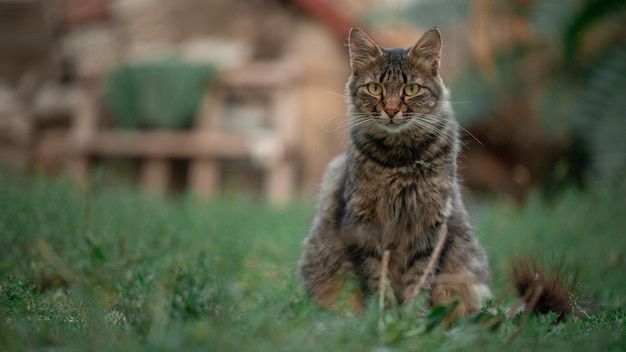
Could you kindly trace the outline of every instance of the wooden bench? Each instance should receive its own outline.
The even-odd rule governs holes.
[[[248,160],[264,172],[264,192],[268,199],[274,202],[284,202],[290,199],[294,190],[295,172],[293,148],[298,109],[294,87],[297,83],[298,72],[293,65],[285,62],[253,63],[251,64],[222,72],[206,93],[206,99],[192,129],[188,131],[133,131],[114,129],[102,129],[98,127],[99,109],[101,98],[99,75],[83,75],[80,92],[76,106],[71,134],[67,147],[69,157],[68,170],[77,179],[83,181],[88,178],[91,160],[95,157],[113,158],[120,157],[136,157],[143,160],[140,175],[140,184],[151,191],[164,192],[168,186],[170,174],[169,165],[172,158],[190,160],[188,186],[201,197],[211,197],[218,193],[222,160],[232,159]],[[224,127],[228,118],[226,111],[231,98],[237,95],[260,95],[267,100],[267,115],[269,119],[269,128],[261,132],[249,131],[228,131]]]

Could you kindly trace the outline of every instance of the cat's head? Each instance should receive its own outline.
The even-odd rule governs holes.
[[[413,47],[391,49],[381,48],[359,28],[352,28],[349,37],[349,50],[352,73],[346,88],[349,106],[354,125],[364,128],[370,128],[392,133],[396,133],[418,129],[424,130],[435,123],[438,116],[437,110],[448,94],[439,75],[439,67],[442,43],[439,31],[434,28],[426,32]]]

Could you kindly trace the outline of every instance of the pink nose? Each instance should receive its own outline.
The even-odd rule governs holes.
[[[400,109],[396,109],[390,108],[392,109],[384,109],[384,110],[387,114],[390,117],[394,117],[396,115],[399,110]]]

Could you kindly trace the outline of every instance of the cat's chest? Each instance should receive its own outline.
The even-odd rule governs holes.
[[[424,228],[442,220],[449,208],[449,193],[452,182],[445,172],[431,171],[425,173],[415,168],[400,168],[391,170],[363,170],[356,181],[350,204],[353,209],[353,213],[365,219],[374,221],[386,226],[393,225],[404,227],[408,226]]]

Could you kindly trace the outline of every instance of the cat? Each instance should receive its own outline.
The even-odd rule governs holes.
[[[435,28],[427,31],[412,48],[385,49],[380,47],[359,28],[350,30],[348,46],[352,73],[346,85],[348,111],[350,118],[350,140],[346,150],[330,163],[322,181],[316,214],[299,262],[299,273],[307,292],[320,307],[331,308],[346,283],[354,276],[360,288],[351,291],[351,307],[357,313],[363,311],[364,297],[377,291],[386,299],[385,290],[390,288],[393,301],[399,304],[409,304],[426,292],[428,306],[455,304],[449,320],[466,316],[482,308],[485,301],[490,297],[488,261],[484,250],[472,234],[461,195],[457,171],[457,158],[459,151],[459,127],[448,99],[448,92],[439,74],[442,44],[441,33]],[[547,269],[541,262],[529,257],[520,257],[515,261],[511,275],[511,284],[520,300],[510,314],[522,312],[557,312],[557,322],[565,320],[568,315],[581,317],[593,314],[594,304],[575,282],[566,280],[562,268]]]
[[[463,317],[481,308],[491,294],[488,285],[489,273],[486,253],[472,233],[462,198],[457,172],[457,156],[459,152],[458,125],[439,71],[442,46],[441,34],[436,28],[430,29],[410,48],[387,49],[380,47],[360,29],[352,28],[349,34],[348,47],[352,73],[346,85],[346,92],[350,125],[350,138],[346,151],[329,163],[321,185],[316,213],[299,262],[299,273],[307,292],[320,307],[331,308],[350,276],[357,278],[358,289],[352,292],[351,304],[357,313],[363,309],[364,297],[380,290],[381,280],[387,282],[393,301],[399,304],[409,304],[426,293],[429,306],[457,303],[450,318]]]

